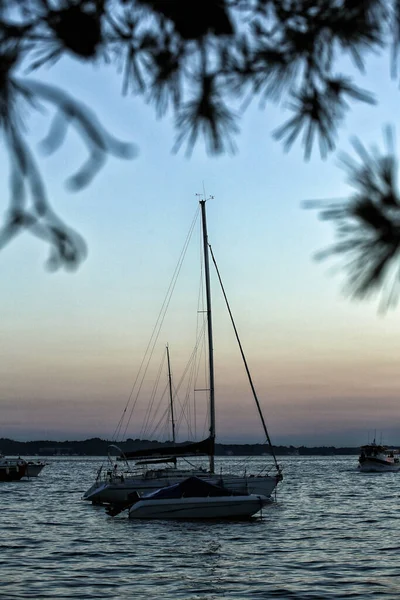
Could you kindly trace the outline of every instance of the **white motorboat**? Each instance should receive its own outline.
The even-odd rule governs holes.
[[[190,477],[177,484],[165,487],[144,497],[137,495],[135,498],[131,497],[131,504],[129,508],[129,519],[247,519],[260,512],[265,505],[271,502],[271,498],[261,495],[236,493],[225,488],[208,483],[196,477]],[[112,517],[121,512],[121,508],[111,506],[107,511]]]
[[[155,499],[145,498],[139,501],[129,510],[129,519],[243,519],[252,517],[262,509],[271,500],[264,496],[249,495],[245,496],[201,497],[171,499]]]
[[[206,219],[205,200],[200,200],[201,216],[201,228],[203,251],[205,295],[205,310],[197,311],[205,316],[203,330],[207,332],[207,347],[204,353],[208,359],[208,379],[204,391],[208,391],[208,416],[209,436],[201,441],[188,444],[176,444],[175,438],[171,380],[168,357],[170,400],[170,411],[172,426],[172,446],[127,452],[119,451],[120,457],[116,460],[125,461],[126,467],[122,470],[113,457],[109,457],[110,466],[99,470],[95,481],[83,495],[83,499],[96,504],[109,503],[126,503],[130,494],[137,492],[142,495],[179,482],[193,475],[213,484],[222,484],[227,488],[246,494],[257,494],[269,497],[283,477],[278,464],[242,347],[211,248],[208,241]],[[246,470],[242,475],[223,472],[216,474],[215,469],[215,440],[216,432],[214,378],[214,365],[209,256],[213,260],[244,365],[273,462],[265,465],[257,472],[251,472],[251,465],[246,464]],[[208,457],[209,463],[208,468],[200,468],[187,460],[191,457],[199,458],[200,456]],[[133,470],[130,466],[132,461],[136,464]],[[187,462],[182,469],[182,461]],[[128,412],[126,406],[123,416]],[[170,288],[174,289],[176,281]],[[170,298],[163,306],[169,304]]]
[[[43,461],[27,461],[27,469],[26,476],[30,478],[35,477],[37,477],[46,465],[47,464]]]
[[[377,472],[400,471],[400,464],[399,451],[396,449],[390,449],[382,445],[376,444],[374,439],[373,443],[362,446],[359,458],[359,469],[364,472]]]

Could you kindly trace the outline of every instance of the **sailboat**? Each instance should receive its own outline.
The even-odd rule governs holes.
[[[190,477],[197,477],[211,484],[222,486],[230,490],[244,494],[256,494],[270,497],[278,484],[282,479],[282,473],[278,464],[245,357],[212,251],[208,241],[206,211],[206,199],[199,201],[201,211],[202,239],[206,304],[206,315],[208,354],[209,406],[209,434],[207,438],[199,442],[183,444],[176,444],[173,430],[173,445],[128,452],[123,452],[115,445],[111,445],[111,450],[119,452],[119,461],[134,462],[136,467],[127,472],[121,472],[117,463],[107,470],[99,469],[95,483],[83,494],[83,500],[90,501],[95,504],[129,504],[129,498],[136,494],[141,496],[183,481]],[[241,475],[229,473],[215,473],[215,450],[216,428],[215,405],[213,336],[210,274],[210,255],[214,263],[242,357],[266,438],[273,460],[275,473],[245,473]],[[209,461],[208,468],[183,468],[178,464],[179,459],[206,456]],[[171,390],[170,383],[170,395],[172,420],[174,424]]]

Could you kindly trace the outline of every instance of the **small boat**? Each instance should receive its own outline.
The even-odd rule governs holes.
[[[26,476],[27,468],[27,462],[19,458],[7,458],[0,454],[0,481],[17,481],[21,479]]]
[[[47,464],[43,461],[27,461],[27,471],[26,476],[30,478],[33,477],[37,477],[46,465]]]
[[[399,451],[395,449],[389,449],[385,446],[376,444],[374,439],[373,443],[362,446],[359,459],[359,469],[364,472],[375,472],[398,471],[400,470],[400,464]]]
[[[263,495],[237,493],[220,486],[214,485],[196,477],[189,477],[181,482],[170,486],[164,487],[141,498],[137,493],[135,498],[131,496],[131,503],[129,507],[129,519],[245,519],[253,516],[260,511],[266,504],[270,503],[271,499]],[[107,511],[112,517],[118,514],[122,509],[110,507]]]

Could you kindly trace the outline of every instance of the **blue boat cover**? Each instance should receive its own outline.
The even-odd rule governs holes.
[[[147,495],[142,497],[141,500],[150,499],[173,499],[185,497],[188,498],[199,497],[203,498],[208,497],[239,496],[245,494],[238,492],[234,492],[223,487],[212,484],[197,477],[193,476],[186,479],[179,483],[169,486],[160,489]]]

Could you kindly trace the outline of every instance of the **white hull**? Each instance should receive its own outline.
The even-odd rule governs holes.
[[[37,477],[45,466],[45,463],[32,463],[28,462],[27,467],[27,471],[26,476],[30,478],[33,477]]]
[[[400,464],[398,463],[395,464],[391,463],[385,463],[369,462],[368,460],[359,465],[360,472],[396,472],[400,471]]]
[[[182,471],[178,474],[171,473],[165,476],[151,478],[145,475],[130,478],[126,477],[122,482],[120,477],[113,478],[109,481],[98,481],[84,494],[83,499],[95,503],[127,503],[129,494],[136,492],[141,496],[155,491],[163,487],[177,483],[193,475],[205,480],[216,485],[222,485],[228,489],[246,494],[256,494],[268,497],[272,494],[280,478],[273,476],[242,476],[228,475],[220,477],[216,475],[212,476],[203,472],[188,472]]]
[[[169,499],[146,499],[140,500],[131,507],[129,511],[129,518],[134,519],[229,519],[248,518],[259,512],[270,500],[264,496],[250,495],[252,496],[235,496],[187,498]]]

